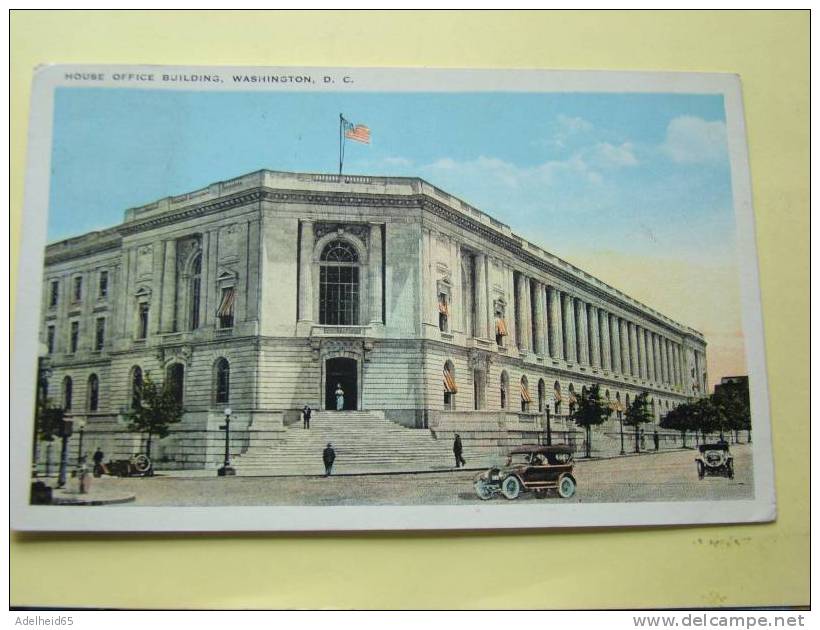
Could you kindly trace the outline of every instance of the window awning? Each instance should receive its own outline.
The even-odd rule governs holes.
[[[560,390],[556,389],[554,391],[554,398],[555,402],[559,403],[562,402],[562,396]]]
[[[612,411],[619,412],[619,411],[623,412],[625,409],[622,403],[621,402],[616,400],[617,401],[612,401],[609,403],[609,407]]]
[[[531,397],[527,386],[523,382],[520,387],[521,393],[521,398],[523,402],[530,403],[531,401]]]
[[[576,404],[577,402],[577,398],[574,392],[570,392],[568,399],[568,403],[571,404]]]
[[[449,314],[449,307],[446,301],[439,301],[438,305],[439,311],[442,315],[448,316]]]
[[[445,393],[453,394],[457,393],[457,386],[455,382],[452,374],[449,370],[445,369],[443,372],[443,380]]]
[[[217,312],[217,317],[231,317],[234,315],[235,291],[234,287],[223,292],[222,300]]]
[[[508,332],[506,324],[503,318],[496,318],[496,333],[501,336],[507,336]]]

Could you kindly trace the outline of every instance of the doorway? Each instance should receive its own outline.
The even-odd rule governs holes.
[[[344,410],[356,410],[358,406],[358,368],[356,359],[340,357],[326,360],[325,368],[325,410],[335,410],[337,406],[335,393],[338,385],[344,393]]]

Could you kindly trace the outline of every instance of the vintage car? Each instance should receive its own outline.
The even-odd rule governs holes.
[[[734,477],[733,457],[730,454],[728,442],[719,442],[712,444],[703,444],[699,446],[699,454],[695,460],[697,468],[698,478],[702,479],[706,476],[724,476],[730,479]]]
[[[145,454],[137,454],[130,459],[112,460],[102,466],[102,471],[113,476],[123,477],[142,476],[149,476],[153,475],[153,469],[151,460]]]
[[[511,500],[515,499],[523,492],[530,491],[543,495],[549,490],[556,490],[562,498],[568,498],[574,495],[577,483],[572,474],[573,466],[573,457],[572,450],[565,446],[531,446],[514,449],[509,454],[505,465],[493,467],[475,477],[474,486],[477,495],[485,501],[499,493]]]

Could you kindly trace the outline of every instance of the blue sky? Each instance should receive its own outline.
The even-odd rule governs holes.
[[[345,173],[420,176],[511,225],[516,232],[566,258],[579,251],[609,251],[686,260],[710,258],[720,262],[732,260],[734,223],[722,97],[713,95],[486,93],[259,93],[60,88],[56,95],[48,239],[52,241],[120,223],[125,209],[259,169],[336,172],[338,156],[338,114],[343,111],[349,120],[371,126],[373,142],[370,146],[347,143]]]

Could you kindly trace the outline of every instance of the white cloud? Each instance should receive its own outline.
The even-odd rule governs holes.
[[[627,142],[620,145],[613,145],[609,143],[600,143],[595,146],[592,151],[592,156],[601,166],[610,167],[623,167],[634,166],[638,164],[638,160],[634,152],[634,146]]]
[[[406,166],[404,167],[412,166],[413,162],[406,158],[398,156],[389,156],[384,158],[383,158],[382,162],[386,165],[393,166]]]
[[[564,132],[569,133],[588,132],[594,127],[590,122],[580,117],[572,117],[561,114],[557,117],[557,121],[560,127]]]
[[[667,127],[666,136],[662,149],[675,163],[704,163],[713,162],[723,159],[726,154],[726,130],[725,123],[718,121],[706,121],[701,118],[692,116],[681,116],[672,120]]]

